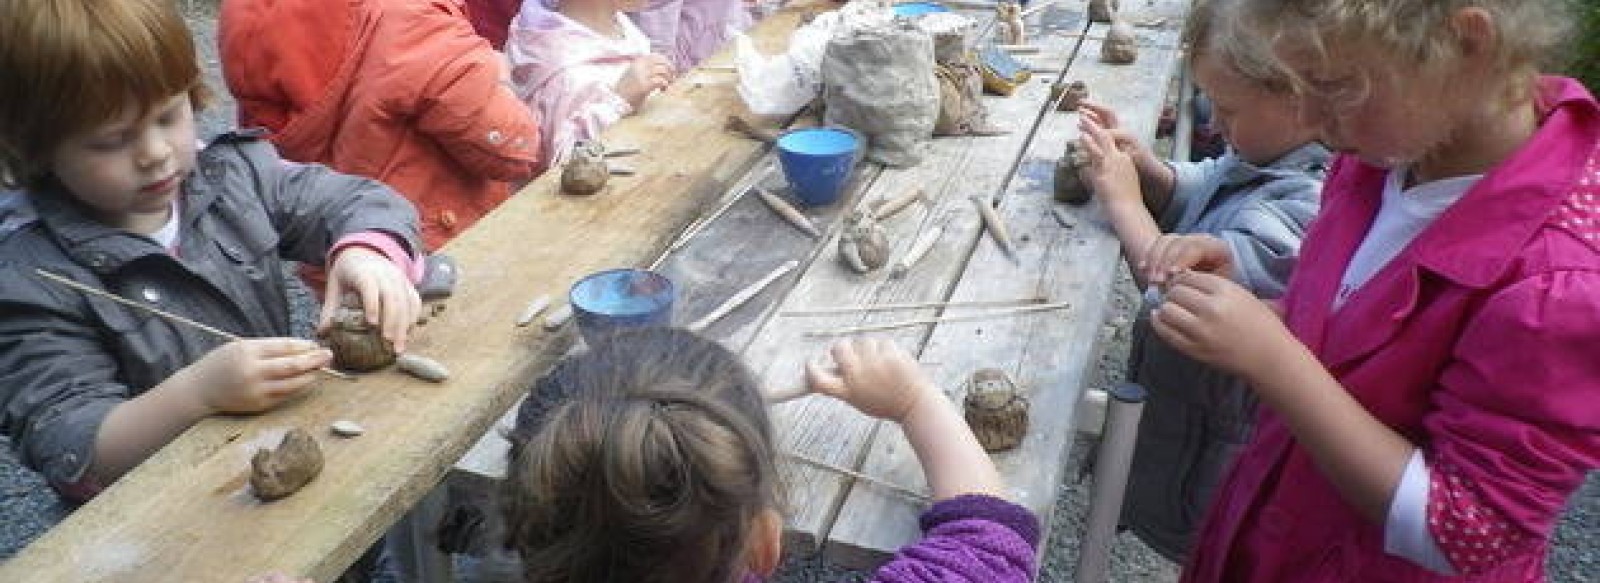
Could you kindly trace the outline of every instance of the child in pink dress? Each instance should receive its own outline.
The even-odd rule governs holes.
[[[1275,55],[1299,81],[1309,120],[1339,156],[1327,180],[1321,213],[1310,229],[1279,314],[1238,285],[1214,274],[1186,270],[1227,260],[1176,244],[1152,261],[1146,277],[1165,289],[1166,302],[1154,314],[1156,333],[1186,353],[1245,377],[1265,406],[1255,435],[1224,482],[1184,573],[1184,581],[1540,581],[1552,529],[1567,500],[1600,459],[1600,200],[1600,104],[1575,80],[1537,75],[1537,59],[1559,44],[1562,3],[1554,0],[1482,0],[1466,4],[1412,0],[1243,0],[1242,28],[1275,40]]]
[[[542,163],[549,165],[563,162],[576,141],[594,139],[606,127],[638,109],[652,92],[664,89],[675,77],[675,70],[664,56],[652,52],[650,41],[621,11],[642,9],[644,0],[528,0],[511,24],[505,49],[512,68],[511,81],[518,95],[538,113],[543,125]]]

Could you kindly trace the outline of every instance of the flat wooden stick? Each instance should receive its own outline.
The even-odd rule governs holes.
[[[818,330],[805,333],[810,337],[823,337],[892,329],[911,326],[1011,316],[1034,312],[1054,310],[1067,308],[1070,304],[1066,302],[1040,304],[980,313],[928,318],[842,328],[831,330]]]
[[[34,268],[35,273],[47,279],[85,293],[153,314],[164,319],[200,330],[229,341],[241,340],[242,337],[182,316],[130,300],[108,292],[94,288],[40,268]],[[346,380],[355,381],[355,376],[322,366],[318,371],[329,376]]]
[[[912,309],[959,307],[1001,307],[1022,304],[1036,304],[1048,302],[1048,298],[1041,296],[1003,300],[984,300],[949,302],[945,301],[889,304],[789,310],[781,312],[780,316],[805,316]]]
[[[736,293],[710,312],[686,326],[689,331],[700,331],[722,317],[751,299],[779,278],[798,267],[799,261],[791,260],[779,266],[767,275]]]
[[[849,469],[838,466],[793,452],[783,452],[785,457],[822,469],[834,472],[902,495],[923,503],[929,503],[933,501],[930,495]]]
[[[911,268],[927,254],[942,236],[945,228],[943,224],[935,224],[917,238],[906,252],[893,266],[890,271],[891,278],[902,278],[906,276]]]

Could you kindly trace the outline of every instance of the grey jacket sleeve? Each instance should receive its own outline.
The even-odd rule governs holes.
[[[95,438],[102,421],[112,408],[128,398],[129,389],[116,378],[118,363],[104,348],[98,327],[87,316],[88,300],[68,296],[32,275],[32,267],[8,262],[0,263],[0,429],[12,438],[14,446],[25,464],[42,472],[47,481],[72,498],[86,498],[94,492],[75,491],[92,459]],[[130,330],[108,330],[104,333],[126,333]]]
[[[371,179],[339,173],[319,164],[306,164],[283,160],[268,142],[257,140],[243,140],[233,143],[239,154],[254,171],[255,191],[259,194],[279,237],[279,250],[283,257],[312,265],[324,265],[325,255],[338,240],[347,235],[368,231],[380,231],[392,235],[419,260],[426,251],[421,243],[417,212],[410,202],[382,183]]]
[[[1210,158],[1197,162],[1168,161],[1175,175],[1173,193],[1170,201],[1160,216],[1156,217],[1158,225],[1163,232],[1172,232],[1180,226],[1192,207],[1205,204],[1221,183],[1226,168],[1222,158]]]
[[[1321,181],[1305,176],[1288,176],[1274,179],[1257,187],[1252,203],[1241,209],[1233,222],[1216,234],[1230,246],[1234,260],[1235,276],[1239,283],[1263,299],[1281,298],[1297,259],[1307,227],[1319,209]]]

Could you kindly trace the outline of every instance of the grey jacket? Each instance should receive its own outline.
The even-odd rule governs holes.
[[[1147,291],[1134,328],[1128,377],[1148,390],[1121,520],[1156,551],[1181,563],[1210,501],[1215,486],[1240,447],[1248,440],[1254,419],[1255,398],[1238,379],[1187,357],[1154,335],[1148,315],[1161,301],[1153,289]],[[1321,184],[1330,153],[1314,143],[1292,151],[1267,167],[1255,167],[1230,154],[1203,162],[1172,165],[1178,177],[1173,199],[1159,221],[1165,232],[1210,234],[1228,243],[1239,283],[1265,299],[1283,294],[1307,226],[1319,208]]]
[[[29,193],[33,216],[11,214],[10,233],[0,234],[0,429],[10,436],[22,460],[68,497],[86,497],[82,479],[92,457],[94,438],[105,415],[118,403],[144,392],[222,343],[219,338],[38,277],[38,268],[246,337],[289,336],[290,328],[285,284],[286,259],[320,265],[331,246],[345,235],[366,231],[384,231],[405,241],[414,255],[421,255],[415,212],[409,203],[378,182],[336,173],[320,166],[286,162],[254,134],[224,134],[200,152],[196,171],[184,182],[180,210],[181,230],[175,256],[148,237],[108,227],[87,217],[78,203],[62,192]]]

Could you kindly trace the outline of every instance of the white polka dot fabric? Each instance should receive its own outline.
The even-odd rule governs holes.
[[[1455,466],[1430,460],[1431,471],[1428,510],[1428,526],[1438,546],[1460,574],[1470,574],[1486,572],[1517,551],[1522,550],[1529,541],[1528,536],[1511,525],[1499,512],[1483,503],[1470,479],[1461,475]]]
[[[1600,148],[1595,154],[1591,155],[1572,193],[1561,207],[1556,211],[1553,221],[1555,225],[1594,245],[1600,245]]]

